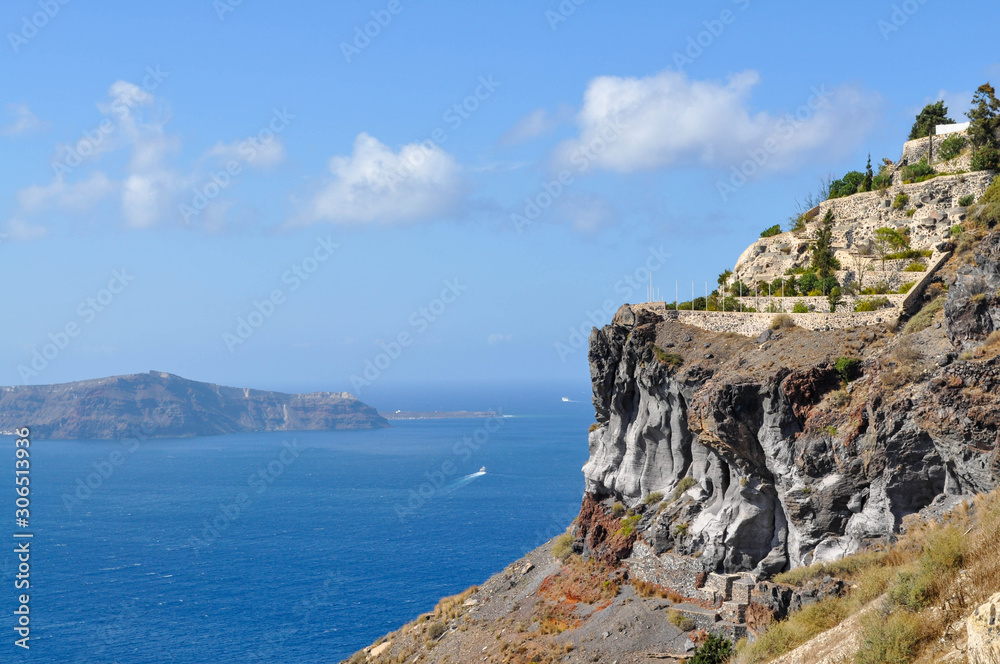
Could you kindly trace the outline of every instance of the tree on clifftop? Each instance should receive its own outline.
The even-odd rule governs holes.
[[[972,170],[997,169],[1000,165],[1000,103],[995,94],[995,89],[987,82],[979,88],[973,98],[973,106],[967,114],[970,119],[970,125],[968,134],[973,146]]]
[[[940,124],[953,124],[956,122],[947,116],[948,109],[942,100],[932,104],[928,104],[917,116],[909,136],[909,140],[917,139],[926,137],[931,134],[933,129]]]
[[[832,245],[832,232],[834,217],[832,210],[828,209],[814,238],[812,249],[812,266],[822,282],[833,276],[833,272],[840,268],[840,263],[835,257]]]

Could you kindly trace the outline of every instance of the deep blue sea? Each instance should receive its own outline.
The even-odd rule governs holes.
[[[15,566],[12,544],[0,560],[3,594],[2,644],[0,661],[127,664],[263,662],[334,663],[432,607],[438,599],[480,582],[567,527],[579,508],[583,485],[580,469],[587,457],[586,430],[594,415],[589,402],[561,403],[558,391],[494,399],[509,417],[494,421],[473,419],[397,421],[390,430],[234,435],[207,438],[136,441],[37,441],[32,444],[31,649],[26,653],[14,647]],[[10,543],[14,530],[14,490],[4,490],[0,513],[7,524],[0,532]],[[13,454],[4,454],[8,467],[1,474],[13,485]],[[463,407],[460,395],[440,407]],[[488,473],[470,477],[484,465]]]

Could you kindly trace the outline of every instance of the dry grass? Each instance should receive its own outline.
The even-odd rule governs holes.
[[[752,644],[741,643],[738,661],[747,664],[764,663],[798,646],[816,634],[835,625],[877,599],[884,598],[884,605],[861,621],[861,647],[855,659],[855,664],[898,663],[911,662],[934,647],[948,634],[947,626],[962,618],[992,595],[1000,585],[1000,491],[977,496],[970,507],[960,507],[939,521],[907,523],[907,530],[889,550],[852,555],[840,561],[796,569],[775,577],[776,581],[798,585],[826,576],[835,576],[850,580],[851,590],[847,597],[825,600],[791,615],[787,620],[773,624]]]
[[[552,550],[553,556],[566,563],[573,553],[573,545],[575,538],[571,532],[566,532],[556,538]]]
[[[666,599],[676,604],[681,603],[687,600],[678,593],[666,587],[636,579],[631,579],[630,584],[634,589],[637,595],[644,598],[654,598]]]
[[[610,566],[591,560],[584,560],[577,556],[572,556],[569,561],[559,572],[546,578],[540,586],[538,593],[541,598],[559,602],[568,601],[574,603],[580,602],[590,604],[616,597],[620,586],[609,578],[613,570]]]
[[[790,328],[796,325],[793,318],[790,315],[782,313],[775,316],[772,320],[770,327],[770,329],[775,330]]]
[[[903,334],[912,334],[924,330],[932,324],[938,312],[943,311],[945,296],[939,295],[928,303],[916,314],[909,319],[903,329]]]

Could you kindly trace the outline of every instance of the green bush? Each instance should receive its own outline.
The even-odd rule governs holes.
[[[831,183],[829,197],[831,199],[849,196],[857,192],[861,189],[865,179],[865,174],[858,171],[851,171],[842,178]]]
[[[897,210],[900,210],[908,204],[910,199],[908,195],[901,192],[895,198],[893,202],[892,207]]]
[[[933,575],[921,570],[912,569],[898,572],[888,589],[887,595],[890,601],[897,606],[914,612],[918,612],[929,605],[933,592],[934,580]]]
[[[553,556],[565,563],[573,553],[574,536],[570,533],[566,532],[556,538],[552,550]]]
[[[1000,221],[1000,178],[996,178],[977,203],[969,209],[969,217],[972,222],[980,226],[992,228]]]
[[[905,324],[903,331],[904,334],[910,334],[918,332],[930,326],[933,321],[935,314],[943,309],[945,300],[944,296],[939,296],[926,305]]]
[[[883,191],[889,188],[892,183],[891,173],[887,172],[881,172],[873,178],[873,190],[878,191]]]
[[[907,210],[906,215],[908,218],[912,218],[915,214],[916,213],[916,209],[914,208],[910,208],[912,209]]]
[[[654,345],[652,347],[654,354],[658,360],[658,361],[675,369],[681,367],[684,362],[683,358],[679,355],[674,353],[670,353]]]
[[[626,517],[621,521],[621,525],[617,533],[626,537],[631,536],[634,532],[636,526],[642,517],[638,514]]]
[[[673,499],[675,500],[679,499],[682,494],[691,488],[696,484],[696,480],[693,477],[687,476],[680,480],[674,489],[673,494]]]
[[[947,161],[959,156],[965,147],[966,143],[965,137],[959,134],[952,134],[941,142],[938,150],[938,154],[940,158]]]
[[[730,660],[734,653],[731,642],[729,640],[717,635],[710,634],[700,647],[697,648],[693,656],[689,661],[689,664],[724,664]]]
[[[792,311],[794,313],[808,313],[809,309],[808,305],[804,301],[798,300],[794,305]]]
[[[664,494],[658,491],[654,491],[646,495],[643,501],[645,505],[649,506],[654,505],[663,500]]]
[[[844,383],[848,383],[857,378],[860,371],[861,363],[860,359],[845,357],[839,357],[835,363],[834,367]]]
[[[781,313],[772,319],[770,327],[771,330],[779,330],[779,329],[795,327],[795,323],[791,316],[785,313]]]
[[[923,261],[919,260],[915,260],[909,264],[905,267],[903,269],[904,272],[922,272],[926,271],[927,267]]]
[[[975,202],[975,196],[971,194],[962,196],[963,197],[959,198],[958,205],[961,207],[967,207],[971,205]]]
[[[854,311],[857,312],[868,312],[875,311],[889,305],[889,300],[884,297],[879,297],[877,298],[870,298],[858,301],[855,306]]]
[[[920,617],[904,611],[893,612],[887,616],[875,611],[862,618],[861,635],[861,643],[854,660],[855,664],[909,664],[918,653],[918,647],[922,637],[923,625]]]
[[[886,260],[903,259],[911,259],[925,257],[930,257],[933,253],[933,251],[929,249],[922,250],[910,249],[899,251],[886,255]]]
[[[667,615],[667,620],[672,624],[682,631],[686,632],[695,628],[696,624],[694,620],[678,611],[671,608]]]
[[[938,174],[924,159],[915,164],[909,165],[902,168],[902,178],[904,183],[909,183],[922,181]]]
[[[782,232],[779,224],[775,224],[761,232],[760,237],[762,238],[766,238],[778,235]]]
[[[1000,150],[993,147],[983,147],[976,150],[973,154],[971,162],[971,169],[974,171],[989,170],[996,170],[1000,169]]]
[[[613,515],[617,517],[620,517],[624,515],[626,511],[624,504],[617,500],[612,506],[611,510]]]
[[[903,284],[896,290],[896,294],[905,294],[909,292],[916,283],[915,281],[913,282],[907,282]]]

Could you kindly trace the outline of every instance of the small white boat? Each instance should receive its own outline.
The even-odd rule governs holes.
[[[485,473],[486,471],[486,467],[484,466],[478,471],[481,473]]]

